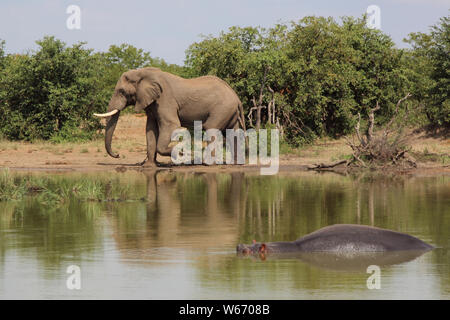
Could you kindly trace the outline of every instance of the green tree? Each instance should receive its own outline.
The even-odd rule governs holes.
[[[106,86],[111,92],[122,73],[131,69],[141,68],[146,66],[150,66],[153,60],[151,57],[149,52],[145,52],[143,49],[139,49],[129,44],[121,44],[120,46],[112,45],[109,48],[107,52],[101,54],[104,61],[104,81]]]
[[[391,117],[396,101],[406,93],[408,85],[405,71],[401,63],[402,51],[395,48],[392,39],[380,31],[366,28],[365,19],[356,19],[349,17],[343,18],[342,25],[329,18],[306,17],[298,23],[293,24],[288,51],[289,63],[286,75],[291,94],[293,114],[302,120],[304,124],[320,137],[325,134],[336,136],[350,132],[354,124],[354,117],[358,112],[367,113],[370,107],[375,107],[377,100],[381,107],[381,122],[385,121]]]
[[[107,52],[97,54],[103,62],[102,66],[103,72],[102,80],[106,94],[111,95],[118,80],[123,73],[131,69],[141,68],[150,66],[160,68],[161,70],[182,76],[185,76],[185,68],[174,64],[169,64],[160,58],[152,58],[150,53],[128,44],[123,44],[119,45],[111,45]],[[133,109],[125,109],[129,111]]]
[[[403,51],[395,48],[392,40],[380,31],[366,28],[365,19],[343,18],[341,25],[331,18],[315,17],[307,17],[299,21],[286,25],[279,24],[270,29],[246,27],[248,28],[231,27],[227,33],[223,32],[217,37],[209,36],[190,46],[187,52],[186,64],[196,76],[208,74],[216,75],[226,80],[237,92],[243,103],[247,113],[252,109],[253,99],[257,98],[263,83],[266,88],[263,103],[266,107],[274,97],[278,106],[275,111],[281,122],[287,140],[292,143],[299,144],[319,136],[326,135],[336,136],[347,133],[353,128],[355,115],[359,112],[366,112],[378,102],[382,108],[380,122],[386,121],[392,114],[396,101],[406,93],[409,83],[406,70],[402,62]],[[268,108],[264,108],[264,119],[268,118]],[[273,95],[267,93],[269,89],[273,90]]]
[[[4,68],[5,54],[5,42],[4,40],[0,40],[0,71]]]
[[[39,47],[37,51],[24,55],[11,55],[7,56],[0,81],[0,105],[2,116],[0,120],[0,130],[8,139],[68,139],[72,140],[89,139],[101,127],[99,121],[93,117],[91,113],[103,110],[107,100],[100,81],[99,57],[83,47],[83,42],[66,48],[65,43],[52,37],[45,37],[37,43]]]
[[[450,15],[440,19],[439,23],[431,27],[430,33],[411,33],[405,41],[413,46],[409,56],[408,62],[411,72],[411,76],[414,80],[415,85],[414,92],[421,102],[425,104],[425,112],[430,124],[436,127],[443,126],[450,127],[450,100],[449,96],[450,88]]]
[[[253,105],[253,99],[258,100],[262,85],[276,91],[281,90],[284,79],[282,75],[283,70],[282,66],[285,61],[285,45],[287,26],[277,24],[274,28],[266,29],[259,27],[231,27],[228,33],[222,32],[218,37],[208,36],[202,41],[191,45],[187,51],[186,65],[190,70],[192,76],[215,75],[227,81],[238,94],[247,112]],[[263,103],[267,103],[268,96],[263,96]]]

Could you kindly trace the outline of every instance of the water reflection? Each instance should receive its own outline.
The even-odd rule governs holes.
[[[261,176],[240,172],[220,173],[171,172],[167,170],[145,173],[130,171],[120,174],[64,174],[65,179],[72,179],[74,183],[82,179],[99,179],[129,186],[132,193],[130,198],[139,200],[120,202],[95,202],[71,200],[57,206],[46,206],[36,202],[31,197],[19,202],[0,202],[0,297],[11,297],[13,292],[27,296],[25,291],[14,291],[12,282],[46,280],[36,288],[36,298],[44,291],[51,296],[68,294],[61,285],[68,264],[79,264],[90,279],[80,297],[129,297],[130,289],[136,297],[173,298],[234,298],[257,297],[310,298],[311,290],[317,290],[315,298],[323,298],[364,289],[366,276],[364,265],[373,264],[385,266],[384,275],[393,282],[406,275],[412,279],[427,276],[424,285],[432,284],[432,296],[450,297],[450,264],[448,256],[450,221],[450,177],[409,178],[405,177],[383,178],[339,176],[331,174],[297,173],[274,176]],[[264,260],[240,259],[235,256],[235,244],[256,241],[291,241],[325,226],[337,223],[355,223],[371,225],[408,233],[440,248],[416,259],[415,253],[361,256],[341,260],[326,255],[308,254]],[[395,297],[399,288],[384,289],[383,298]],[[175,280],[183,288],[176,292],[168,284]],[[124,280],[118,283],[112,282],[108,275]],[[145,283],[149,274],[155,275]],[[55,182],[61,175],[54,175]],[[336,270],[346,274],[334,274]],[[421,269],[420,274],[412,267]]]
[[[236,220],[245,203],[242,198],[241,191],[244,177],[244,173],[234,173],[229,176],[219,176],[211,173],[189,174],[174,174],[164,171],[145,173],[147,200],[145,205],[132,212],[128,206],[116,206],[116,216],[113,220],[114,238],[119,248],[140,248],[173,247],[204,248],[233,246],[238,236],[238,226]]]
[[[380,267],[384,267],[404,263],[415,259],[427,252],[428,251],[420,251],[411,250],[407,251],[379,252],[365,252],[341,254],[329,252],[311,252],[289,253],[279,253],[267,255],[240,257],[243,259],[267,260],[290,259],[297,259],[312,266],[328,270],[336,271],[355,272],[366,272],[368,267],[372,265],[376,265]]]

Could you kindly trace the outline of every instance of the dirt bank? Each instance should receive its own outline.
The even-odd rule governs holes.
[[[0,167],[13,169],[62,171],[71,170],[83,171],[110,170],[123,171],[129,169],[141,169],[137,164],[145,158],[145,127],[146,117],[137,115],[122,115],[118,124],[113,141],[113,149],[121,155],[120,159],[111,158],[105,152],[103,140],[99,140],[86,143],[72,143],[54,144],[47,142],[39,142],[33,143],[0,141]],[[326,139],[320,139],[313,145],[298,149],[290,149],[285,146],[281,146],[280,171],[305,170],[314,164],[331,162],[343,159],[352,152],[343,139],[336,140]],[[428,136],[424,133],[415,133],[412,142],[412,151],[425,155],[419,161],[417,169],[406,171],[410,174],[413,170],[416,174],[450,174],[450,139],[441,136],[437,137]],[[196,166],[170,166],[171,170],[208,171],[257,171],[260,167],[247,165],[239,166],[229,166],[225,165],[209,166],[198,165]],[[164,163],[169,169],[170,157],[158,157],[158,161]]]

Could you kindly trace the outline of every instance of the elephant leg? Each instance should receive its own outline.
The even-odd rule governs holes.
[[[238,137],[235,137],[233,143],[233,151],[232,149],[233,155],[233,163],[236,164],[245,164],[245,163],[245,156],[246,152],[244,147],[243,156],[244,158],[242,159],[238,159],[238,155],[239,151],[238,149],[241,145],[242,141],[240,141]],[[236,130],[240,129],[240,126],[238,122],[236,122],[231,129]],[[244,161],[244,163],[238,163],[239,160]],[[245,136],[243,142],[245,147]],[[228,144],[228,139],[227,142]]]
[[[235,129],[233,130],[239,129],[238,114],[234,111],[231,108],[228,114],[216,114],[211,116],[207,120],[203,125],[203,130],[213,129],[217,129],[221,130],[225,139],[226,136],[226,129]],[[238,146],[237,144],[238,140],[236,137],[234,140],[234,148],[233,152],[234,158],[234,163],[237,163],[237,150]]]
[[[238,114],[236,113],[231,115],[230,119],[227,124],[225,130],[222,130],[225,134],[227,149],[231,151],[233,156],[233,163],[238,165],[238,148],[242,142],[242,141],[239,140],[238,136],[234,137],[231,141],[229,141],[229,136],[227,139],[227,129],[231,129],[234,131],[240,129],[240,127],[238,119]],[[240,164],[244,164],[245,162],[245,150],[243,154],[244,159],[244,163],[239,163]],[[228,149],[231,147],[230,142],[234,146],[232,150]],[[245,140],[245,136],[244,139]],[[245,141],[244,142],[245,145]]]
[[[180,126],[175,124],[168,124],[170,125],[161,126],[160,130],[159,131],[159,135],[157,139],[157,143],[156,150],[160,155],[165,156],[171,156],[171,153],[174,146],[170,146],[171,141],[171,137],[174,130],[175,130],[181,127]]]
[[[147,117],[146,130],[147,153],[147,157],[142,164],[148,166],[154,166],[157,164],[156,159],[157,153],[156,153],[158,137],[159,131],[156,119],[151,112],[146,110]]]

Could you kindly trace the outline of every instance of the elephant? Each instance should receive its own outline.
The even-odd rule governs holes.
[[[137,112],[145,110],[147,118],[146,126],[147,158],[140,164],[148,166],[153,166],[157,165],[156,157],[157,153],[164,156],[170,156],[173,148],[170,144],[172,132],[177,129],[184,128],[193,128],[195,121],[202,121],[203,130],[217,129],[223,132],[227,129],[245,129],[244,117],[242,103],[233,89],[223,80],[214,76],[204,76],[190,79],[186,79],[153,67],[145,67],[124,72],[121,76],[116,85],[108,106],[107,113],[93,115],[106,118],[105,143],[105,148],[110,157],[119,158],[118,154],[114,153],[111,148],[111,143],[114,131],[118,121],[121,110],[130,105],[134,105]]]

